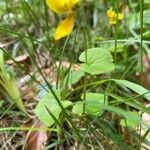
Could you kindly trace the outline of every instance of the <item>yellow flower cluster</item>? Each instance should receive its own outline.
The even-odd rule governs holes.
[[[109,18],[109,24],[112,25],[117,23],[117,19],[120,20],[124,19],[123,18],[123,15],[120,13],[118,13],[118,14],[113,11],[111,7],[108,11],[107,9],[107,15]]]
[[[66,18],[59,23],[58,26],[55,31],[54,35],[54,39],[57,40],[58,40],[68,35],[72,32],[74,25],[76,16],[76,12],[74,10],[75,5],[79,3],[81,1],[79,0],[46,0],[48,6],[51,10],[60,15],[66,15]]]
[[[54,34],[54,39],[57,40],[58,40],[64,37],[69,35],[72,31],[74,26],[76,15],[76,13],[74,9],[75,5],[79,3],[81,1],[79,0],[56,0],[58,1],[54,0],[46,0],[48,7],[57,14],[60,15],[64,15],[67,17],[64,20],[60,21],[60,22],[57,27]],[[109,18],[109,24],[114,25],[112,24],[116,24],[117,20],[118,18],[118,20],[122,20],[123,19],[123,15],[120,13],[118,13],[118,16],[112,9],[111,7],[107,12],[107,14]]]

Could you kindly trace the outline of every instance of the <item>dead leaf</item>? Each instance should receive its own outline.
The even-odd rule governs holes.
[[[13,41],[2,43],[0,43],[0,47],[3,48],[8,46],[14,43],[15,43],[16,40],[11,40]]]
[[[71,71],[76,71],[80,70],[80,65],[76,64],[73,64],[71,67]],[[62,67],[67,69],[68,68],[70,67],[70,63],[67,61],[62,61],[61,64]],[[57,69],[59,66],[60,62],[58,60],[56,63]]]
[[[28,64],[29,60],[29,54],[25,54],[20,56],[19,56],[13,59],[17,62],[27,62]],[[5,62],[9,65],[13,65],[15,62],[13,60],[9,60]]]
[[[150,88],[150,73],[148,71],[147,73],[143,73],[138,76],[138,79],[142,85],[146,88]]]
[[[148,73],[150,70],[150,55],[144,55],[142,59],[143,65],[145,68]]]
[[[28,127],[35,128],[39,128],[39,131],[29,131],[27,134],[26,150],[43,150],[44,147],[46,143],[48,138],[48,134],[46,130],[44,130],[45,127],[44,126],[39,120],[33,119],[31,120],[30,120],[23,126]]]
[[[143,86],[147,88],[150,88],[150,55],[144,55],[142,59],[144,70],[144,72],[142,73],[137,74],[138,79]]]

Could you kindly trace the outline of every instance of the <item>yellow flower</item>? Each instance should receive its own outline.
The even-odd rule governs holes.
[[[58,24],[58,26],[55,31],[54,35],[54,39],[57,40],[58,40],[68,35],[72,32],[74,26],[76,15],[75,11],[73,10],[76,4],[77,4],[81,1],[79,0],[46,0],[48,6],[51,10],[60,15],[64,15],[64,14],[68,16]]]
[[[107,15],[109,18],[109,24],[112,25],[117,23],[117,19],[120,20],[124,19],[123,18],[123,15],[120,13],[119,12],[117,16],[117,12],[116,14],[112,9],[111,7],[108,11],[107,9]],[[117,17],[118,15],[118,19]]]

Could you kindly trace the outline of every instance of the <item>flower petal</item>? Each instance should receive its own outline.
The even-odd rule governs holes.
[[[119,13],[118,14],[118,20],[122,20],[123,18],[123,14]]]
[[[54,36],[55,41],[56,40],[60,40],[59,39],[68,35],[72,32],[74,25],[75,19],[75,15],[70,15],[70,16],[66,18],[66,19],[61,21],[56,29]]]
[[[107,15],[109,19],[109,24],[112,25],[117,23],[117,20],[122,20],[123,18],[123,14],[122,13],[118,13],[118,16],[117,13],[112,10],[112,9],[111,7],[108,11],[107,9]]]
[[[46,2],[49,8],[55,12],[55,13],[59,14],[63,14],[66,10],[65,11],[66,7],[65,4],[65,0],[46,0]]]
[[[111,18],[115,17],[115,13],[112,9],[111,7],[108,11],[107,9],[107,15],[110,19]]]
[[[75,5],[81,1],[79,0],[56,0],[58,1],[54,0],[46,0],[46,2],[49,8],[53,10],[54,12],[58,14],[62,14],[68,12],[70,12]]]

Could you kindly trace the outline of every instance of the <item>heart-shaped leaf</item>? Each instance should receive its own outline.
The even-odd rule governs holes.
[[[49,113],[46,108],[46,106],[57,120],[59,118],[59,114],[60,114],[62,110],[58,103],[55,99],[53,95],[52,96],[51,92],[49,92],[48,95],[47,95],[41,99],[37,106],[35,110],[35,113],[38,117],[44,124],[44,125],[49,127],[49,126],[53,125],[55,121],[54,121],[52,117]],[[61,103],[63,106],[65,108],[71,105],[72,103],[69,101],[64,100],[66,101],[61,101]]]
[[[107,98],[104,94],[96,93],[86,93],[86,100],[84,101],[78,101],[73,107],[73,108],[72,112],[76,114],[82,114],[83,112],[83,104],[85,101],[86,107],[86,113],[88,114],[97,115],[103,112],[104,111],[100,109],[99,106],[99,105],[103,104],[107,104],[108,103]],[[82,98],[83,100],[83,95]]]
[[[67,82],[67,79],[69,84],[74,84],[78,82],[85,74],[82,70],[77,70],[79,71],[73,71],[69,72],[65,79],[65,82]]]
[[[115,65],[114,65],[112,56],[109,50],[104,49],[100,48],[91,48],[93,49],[89,49],[86,51],[82,52],[79,58],[80,61],[85,63],[81,64],[81,68],[84,72],[89,73],[93,75],[95,74],[99,74],[109,72],[115,69]]]

